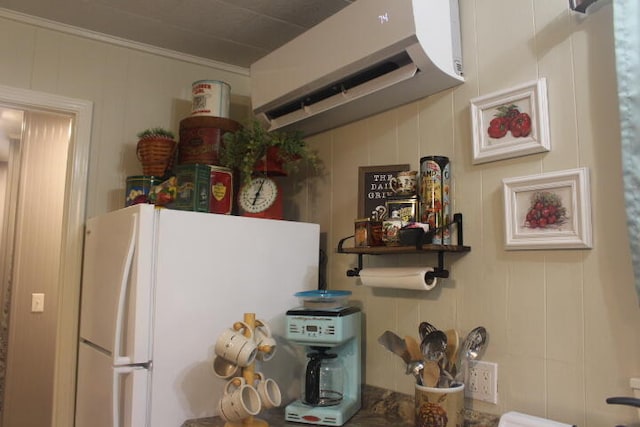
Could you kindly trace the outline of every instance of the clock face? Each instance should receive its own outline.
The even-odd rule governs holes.
[[[260,213],[270,208],[274,203],[278,196],[278,188],[275,182],[267,177],[259,177],[251,180],[249,184],[245,185],[240,191],[238,198],[240,208],[246,212],[251,213]]]

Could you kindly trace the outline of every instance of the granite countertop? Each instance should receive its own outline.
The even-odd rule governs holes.
[[[363,404],[361,410],[344,425],[348,427],[386,427],[390,426],[401,427],[414,427],[414,400],[413,396],[399,393],[371,386],[363,386]],[[465,419],[464,427],[497,427],[499,420],[498,416],[465,409],[464,414]],[[259,413],[258,418],[265,421],[272,427],[298,427],[307,425],[284,420],[284,408],[278,408]],[[218,417],[186,420],[181,427],[224,427],[225,421]]]

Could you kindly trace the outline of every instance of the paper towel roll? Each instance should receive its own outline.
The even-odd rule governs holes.
[[[427,267],[397,267],[393,268],[365,268],[360,271],[359,275],[364,286],[405,289],[420,290],[431,290],[436,286],[437,282],[436,278],[427,279],[426,274],[433,271],[433,268]]]

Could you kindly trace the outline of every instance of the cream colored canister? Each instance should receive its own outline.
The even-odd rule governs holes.
[[[230,94],[230,85],[225,82],[216,80],[200,80],[192,83],[192,116],[209,116],[229,118]]]
[[[434,388],[415,385],[415,427],[463,427],[464,423],[464,383],[457,386],[449,388]]]

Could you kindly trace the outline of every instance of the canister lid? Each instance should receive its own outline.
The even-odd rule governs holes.
[[[313,290],[309,291],[303,291],[295,293],[294,296],[309,299],[318,299],[320,300],[333,299],[337,297],[343,297],[351,295],[352,293],[351,291],[339,290]]]
[[[351,291],[337,290],[313,290],[309,291],[296,292],[294,295],[302,299],[303,306],[307,308],[324,309],[336,308],[346,306],[347,299],[352,293]]]
[[[240,123],[232,119],[222,117],[210,116],[192,116],[184,118],[180,122],[180,129],[197,128],[215,128],[224,131],[236,132],[242,127]]]

